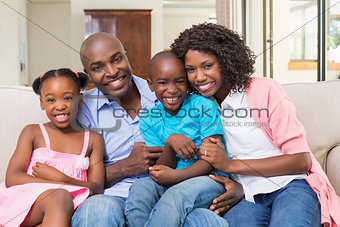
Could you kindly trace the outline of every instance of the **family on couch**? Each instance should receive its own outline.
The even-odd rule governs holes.
[[[80,125],[91,132],[75,131],[71,125],[72,117],[70,104],[84,85],[83,76],[78,73],[59,70],[37,79],[40,83],[37,92],[40,96],[41,104],[51,122],[46,124],[36,125],[31,133],[24,129],[19,139],[17,148],[10,162],[6,176],[6,185],[2,184],[0,190],[0,204],[4,198],[14,203],[20,221],[4,223],[9,218],[4,216],[12,204],[0,205],[0,223],[10,226],[51,225],[63,220],[63,226],[70,225],[73,208],[77,207],[72,218],[72,226],[155,226],[154,221],[180,213],[176,226],[283,226],[340,226],[340,208],[336,194],[325,174],[308,147],[303,126],[296,118],[294,107],[279,84],[271,79],[250,77],[254,71],[254,55],[236,33],[220,25],[206,23],[184,30],[171,46],[172,53],[163,53],[151,64],[149,70],[154,75],[148,82],[132,75],[132,71],[123,46],[117,38],[107,33],[98,33],[89,37],[83,42],[80,53],[84,71],[96,87],[83,93],[83,103],[79,109],[77,119]],[[72,165],[73,174],[66,172],[64,168],[30,160],[32,149],[52,152],[71,160],[67,165]],[[197,97],[202,105],[209,105],[220,110],[221,116],[204,122],[201,115],[213,116],[199,108],[187,109],[186,113],[198,112],[189,123],[182,120],[184,107],[197,101],[190,97]],[[24,215],[19,215],[21,201],[16,201],[14,192],[22,191],[26,184],[39,189],[27,207]],[[260,109],[257,114],[240,118],[235,115],[224,116],[224,111]],[[147,120],[142,116],[151,108],[157,119],[140,129],[140,121]],[[217,186],[219,191],[216,197],[204,190],[205,182]],[[70,148],[62,152],[56,152],[68,142],[73,141]],[[48,199],[54,202],[57,212],[53,212]],[[173,200],[168,202],[161,197],[170,194]],[[227,127],[232,122],[240,123],[241,127]],[[206,123],[215,122],[207,127],[213,132],[205,133]],[[177,121],[177,135],[168,133],[173,131]],[[189,96],[186,90],[188,86],[190,91],[198,94]],[[178,163],[186,163],[185,168],[178,168]],[[198,137],[196,142],[190,136],[196,133]],[[105,190],[101,195],[105,175]],[[29,164],[33,171],[24,168]],[[217,175],[203,176],[211,172]],[[232,174],[232,180],[224,174]],[[211,205],[203,200],[212,200]],[[92,131],[99,131],[102,137]],[[104,150],[103,166],[101,156]],[[112,115],[120,112],[119,117]]]

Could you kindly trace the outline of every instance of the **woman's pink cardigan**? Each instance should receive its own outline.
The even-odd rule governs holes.
[[[327,226],[335,227],[340,225],[340,207],[337,196],[326,175],[312,153],[307,143],[304,128],[301,123],[297,120],[294,105],[288,97],[281,86],[274,80],[267,78],[252,78],[250,87],[245,88],[248,105],[250,109],[256,108],[263,109],[267,109],[269,114],[262,110],[259,114],[254,114],[256,111],[252,111],[253,120],[258,124],[269,140],[285,154],[291,154],[303,152],[310,152],[311,166],[306,179],[309,184],[317,194],[321,205],[321,223]]]

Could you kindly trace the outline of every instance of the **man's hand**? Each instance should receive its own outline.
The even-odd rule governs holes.
[[[69,177],[60,171],[53,167],[39,162],[36,162],[35,166],[32,167],[33,170],[32,174],[36,177],[47,180],[59,182],[64,182],[68,181]]]
[[[222,216],[230,209],[234,206],[240,201],[241,201],[244,196],[242,185],[226,177],[220,176],[209,175],[209,177],[220,183],[225,187],[226,191],[226,192],[221,195],[213,200],[211,205],[210,205],[209,209],[213,211],[217,214],[221,216]]]
[[[157,160],[160,156],[163,151],[163,147],[146,147],[145,143],[137,142],[134,146],[130,154],[127,158],[127,162],[131,171],[131,175],[140,175],[148,173],[149,167],[155,165],[155,164]]]
[[[176,170],[171,168],[167,166],[161,165],[156,165],[149,168],[149,172],[150,176],[154,181],[160,185],[167,186],[171,186],[177,183],[178,183],[178,178]]]
[[[192,140],[185,136],[180,134],[173,134],[167,139],[166,143],[168,143],[173,150],[175,152],[176,152],[183,161],[190,160],[195,156],[198,149],[197,147]]]

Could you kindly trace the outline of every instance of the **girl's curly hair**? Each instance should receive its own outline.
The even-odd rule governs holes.
[[[253,53],[237,33],[224,27],[225,26],[209,23],[201,23],[203,24],[194,25],[190,28],[183,31],[175,41],[171,45],[171,49],[178,57],[184,61],[185,54],[190,50],[196,50],[204,53],[213,54],[217,59],[220,65],[221,74],[224,78],[224,85],[233,92],[241,91],[242,90],[250,85],[250,76],[254,71],[255,56]]]

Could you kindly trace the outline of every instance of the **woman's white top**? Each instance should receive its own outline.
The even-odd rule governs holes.
[[[264,133],[254,121],[251,114],[267,114],[266,110],[249,109],[245,92],[238,92],[236,93],[230,93],[221,104],[219,107],[215,99],[215,103],[220,110],[222,123],[224,129],[226,144],[229,156],[232,159],[257,159],[283,155],[280,149],[270,142]],[[253,195],[264,193],[270,193],[279,189],[285,186],[294,179],[302,179],[306,178],[306,174],[300,174],[271,177],[251,176],[248,175],[232,174],[233,179],[239,182],[243,187],[245,195],[245,199],[254,203]],[[253,168],[250,165],[249,168]]]

